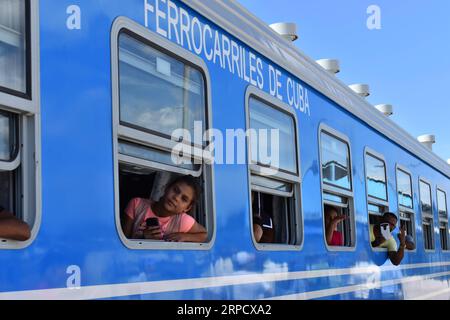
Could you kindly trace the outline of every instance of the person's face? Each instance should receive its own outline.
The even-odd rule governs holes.
[[[192,203],[194,198],[194,190],[188,185],[184,183],[176,183],[167,190],[164,196],[163,201],[164,208],[169,212],[175,214],[179,214],[184,212],[188,212],[192,207]]]
[[[388,216],[383,219],[383,223],[387,223],[389,224],[390,232],[393,232],[396,227],[397,219],[395,219],[395,218],[391,216]]]
[[[333,219],[337,217],[338,214],[336,210],[333,209],[328,211],[327,212],[325,216],[325,222],[328,226],[330,224]]]

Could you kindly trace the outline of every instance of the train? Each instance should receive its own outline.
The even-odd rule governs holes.
[[[0,13],[0,204],[30,226],[32,235],[28,241],[0,240],[0,299],[101,299],[198,300],[317,299],[333,300],[450,299],[450,259],[448,206],[450,190],[450,166],[336,77],[234,0],[107,0],[1,0]],[[128,204],[133,198],[160,199],[169,180],[186,175],[194,177],[203,190],[191,216],[208,231],[205,243],[129,239],[123,231],[123,218]],[[399,216],[394,239],[402,226],[417,244],[414,250],[407,250],[400,265],[391,264],[386,249],[372,248],[369,229],[387,210]],[[338,226],[343,238],[341,246],[328,245],[325,234],[324,206],[331,206],[347,219]],[[254,218],[259,215],[264,232],[263,240],[255,239]]]

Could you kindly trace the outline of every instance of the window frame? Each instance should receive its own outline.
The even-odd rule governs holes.
[[[115,195],[114,200],[116,229],[123,244],[130,250],[210,250],[215,243],[217,226],[216,221],[214,167],[210,162],[211,158],[198,156],[203,153],[203,148],[194,147],[194,152],[185,152],[184,154],[203,161],[199,171],[194,171],[182,168],[120,154],[119,149],[119,140],[125,140],[126,142],[137,143],[145,147],[154,148],[162,151],[171,152],[173,147],[181,143],[192,148],[192,143],[177,142],[159,135],[143,130],[142,131],[122,125],[120,119],[120,81],[119,64],[120,36],[124,31],[139,41],[165,53],[178,60],[193,66],[202,73],[204,78],[205,110],[205,119],[207,126],[212,127],[211,80],[206,63],[199,57],[170,41],[160,36],[136,22],[126,17],[120,16],[114,20],[111,33],[112,98],[113,150],[114,172],[114,185]],[[166,170],[172,173],[184,175],[192,175],[197,178],[204,175],[204,180],[208,182],[204,192],[205,208],[211,208],[211,213],[207,215],[206,227],[210,241],[203,243],[174,243],[155,241],[148,241],[141,239],[128,239],[123,232],[121,224],[120,211],[119,168],[121,163],[139,165],[158,171]]]
[[[413,234],[412,235],[414,242],[416,245],[414,250],[406,250],[406,252],[414,253],[417,252],[417,244],[416,221],[416,213],[414,207],[415,207],[414,202],[414,194],[413,177],[412,173],[408,168],[397,163],[395,169],[396,189],[397,209],[398,207],[397,216],[398,214],[397,228],[401,228],[401,219],[400,212],[404,212],[413,216],[411,218],[412,230]],[[398,173],[397,175],[398,170],[402,171],[410,176],[410,181],[412,197],[412,208],[406,207],[400,204],[398,196]]]
[[[321,204],[323,239],[327,250],[331,252],[355,252],[358,244],[356,225],[355,208],[354,185],[353,172],[352,149],[350,140],[348,136],[328,125],[324,123],[319,124],[318,137],[319,163],[321,194]],[[350,190],[325,183],[323,180],[322,155],[322,133],[325,133],[330,136],[345,143],[348,147],[349,165]],[[340,196],[346,197],[348,200],[348,205],[347,207],[349,211],[350,221],[352,242],[352,246],[329,246],[326,239],[326,232],[325,219],[324,204],[335,206],[337,205],[330,202],[328,202],[324,199],[324,193],[329,193]]]
[[[267,167],[252,163],[251,146],[248,136],[246,139],[247,151],[248,204],[249,202],[250,228],[250,232],[253,244],[258,251],[301,251],[304,244],[304,230],[302,192],[302,182],[298,119],[296,112],[284,103],[265,92],[253,86],[248,85],[245,95],[245,112],[246,130],[250,129],[250,99],[253,98],[261,102],[267,106],[291,116],[294,121],[296,156],[297,174],[289,173],[280,169],[275,175],[268,177],[276,180],[286,182],[292,184],[293,188],[292,192],[294,211],[291,215],[295,220],[292,230],[295,230],[296,244],[273,244],[257,243],[254,236],[253,229],[253,210],[251,198],[252,191],[260,192],[282,197],[286,197],[287,195],[275,191],[270,193],[266,192],[260,188],[252,189],[252,175],[255,175],[264,177]]]
[[[389,183],[388,170],[386,159],[383,154],[379,153],[372,149],[367,146],[364,150],[364,172],[366,192],[366,200],[368,224],[368,229],[369,241],[370,239],[370,212],[369,208],[370,204],[378,206],[384,206],[389,212],[390,208],[389,194],[388,187]],[[387,201],[374,197],[370,196],[369,193],[367,178],[367,156],[370,156],[383,162],[385,167],[386,189],[386,193]],[[372,251],[377,252],[387,252],[388,248],[373,247],[370,242],[369,245],[372,249]],[[376,216],[382,217],[382,215],[378,215]]]
[[[440,247],[442,252],[446,253],[450,253],[450,242],[449,244],[450,238],[450,231],[449,222],[448,205],[447,192],[442,188],[440,186],[436,186],[436,205],[438,217],[439,230],[440,228],[440,223],[443,222],[447,225],[446,233],[448,249],[444,250],[442,244],[439,234],[439,241],[441,245]],[[442,192],[444,195],[445,204],[446,212],[446,218],[441,218],[441,217],[439,213],[439,192]]]
[[[0,110],[14,114],[17,118],[18,138],[17,136],[19,148],[14,159],[8,162],[0,162],[0,170],[12,172],[16,171],[20,165],[21,169],[17,174],[16,181],[22,196],[16,196],[16,216],[29,224],[31,231],[31,237],[26,241],[17,241],[4,239],[0,239],[0,250],[20,250],[29,247],[37,238],[41,225],[42,218],[41,161],[41,126],[40,103],[40,45],[39,0],[32,1],[26,0],[26,38],[27,52],[26,62],[27,90],[26,94],[2,87],[0,89]]]
[[[422,235],[424,243],[424,251],[427,253],[434,253],[436,250],[436,246],[435,242],[436,238],[435,231],[435,220],[433,210],[433,197],[432,186],[431,181],[427,179],[420,176],[419,177],[418,181],[419,189],[419,204],[421,216]],[[429,188],[430,193],[431,209],[431,215],[424,214],[422,207],[421,186],[421,182],[422,183],[426,184]],[[431,241],[433,246],[433,249],[429,249],[425,248],[425,234],[423,226],[424,224],[424,219],[431,219],[431,233],[432,237]]]

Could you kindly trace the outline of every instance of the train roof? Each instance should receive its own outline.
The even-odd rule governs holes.
[[[246,44],[323,94],[360,119],[396,143],[450,178],[450,168],[449,164],[415,139],[411,134],[406,131],[393,121],[380,112],[369,103],[355,93],[344,83],[328,72],[294,45],[281,37],[264,22],[250,12],[235,0],[180,0],[188,5]]]

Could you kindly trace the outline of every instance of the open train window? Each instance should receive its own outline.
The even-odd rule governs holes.
[[[208,84],[209,80],[206,67],[202,60],[137,24],[125,18],[118,18],[113,26],[112,37],[112,51],[114,82],[114,154],[115,160],[116,224],[123,242],[129,249],[210,249],[214,238],[214,210],[212,188],[212,167],[206,163],[203,151],[203,143],[195,144],[193,139],[195,126],[199,124],[201,138],[210,123]],[[207,240],[203,243],[177,242],[168,242],[160,240],[146,240],[142,237],[126,236],[123,227],[127,207],[137,199],[143,203],[157,202],[162,198],[170,182],[184,176],[190,176],[200,188],[201,192],[194,207],[187,213],[208,232]],[[136,206],[136,212],[141,210]],[[181,230],[180,224],[177,230]]]
[[[251,210],[251,220],[252,225],[259,222],[263,230],[261,238],[257,239],[255,233],[252,232],[254,244],[258,250],[299,250],[302,240],[301,221],[300,172],[298,152],[297,121],[295,114],[287,107],[269,95],[253,87],[249,87],[246,94],[247,108],[247,131],[253,133],[248,136],[248,150],[250,190],[251,198],[250,206]],[[279,139],[272,139],[274,134]]]
[[[439,228],[441,247],[443,251],[449,251],[449,234],[448,217],[447,200],[445,192],[438,188],[437,191],[437,202],[439,222]]]
[[[419,180],[420,198],[420,202],[422,221],[422,227],[424,242],[424,246],[426,251],[431,251],[435,249],[434,240],[434,223],[432,206],[431,187],[429,183],[422,179]]]
[[[24,0],[1,0],[0,5],[0,206],[20,220],[27,223],[31,231],[31,237],[25,241],[14,241],[10,239],[0,239],[0,249],[19,249],[27,247],[35,239],[40,223],[40,135],[39,102],[37,94],[39,90],[38,72],[39,68],[38,55],[38,6],[36,1]]]
[[[319,132],[321,173],[322,185],[322,198],[325,244],[329,250],[347,250],[356,246],[356,239],[354,209],[354,199],[352,179],[350,144],[348,138],[328,126],[321,125]],[[327,234],[329,219],[328,215],[331,209],[344,219],[336,226],[337,230],[334,230],[333,234],[339,234],[342,240],[337,242],[334,239],[331,243],[327,238]]]
[[[397,182],[397,190],[399,211],[400,221],[400,228],[405,226],[407,235],[410,235],[416,243],[415,234],[415,220],[413,200],[412,181],[411,175],[408,170],[402,167],[397,166],[396,172]]]

